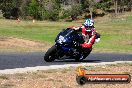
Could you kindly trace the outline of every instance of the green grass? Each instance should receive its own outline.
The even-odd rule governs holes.
[[[18,22],[10,20],[5,20],[1,19],[0,22],[0,37],[6,37],[4,36],[10,37],[10,36],[27,39],[36,41],[45,42],[45,41],[51,44],[53,44],[56,36],[61,30],[61,29],[65,28],[69,26],[78,25],[83,24],[80,22],[55,22],[39,21],[35,22],[37,23],[33,23],[30,21],[22,21],[18,23]],[[104,52],[108,51],[108,52],[110,51],[115,52],[113,51],[120,52],[128,52],[132,53],[132,16],[129,16],[123,19],[115,19],[107,21],[101,22],[101,24],[98,20],[95,25],[95,26],[97,30],[101,35],[101,39],[100,43],[94,45],[95,49],[95,50]]]
[[[100,44],[99,42],[96,46],[95,44],[95,47],[101,50],[106,49],[106,50],[122,52],[132,52],[132,16],[127,17],[125,20],[118,19],[116,19],[103,23],[97,23],[96,26],[97,29],[102,36],[101,35],[101,39]]]
[[[61,29],[66,28],[66,27],[71,25],[71,23],[66,23],[68,22],[63,23],[59,22],[39,22],[33,23],[29,21],[30,22],[23,21],[19,23],[18,23],[15,21],[4,20],[0,20],[0,36],[10,36],[22,38],[33,40],[42,41],[42,42],[46,41],[50,43],[54,43],[54,40],[56,36],[61,30]],[[74,24],[73,22],[72,24]]]

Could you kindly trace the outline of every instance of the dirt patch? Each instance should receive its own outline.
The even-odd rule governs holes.
[[[69,67],[71,68],[52,70],[40,71],[34,72],[20,73],[9,75],[4,75],[0,76],[0,87],[5,88],[131,88],[132,84],[132,82],[131,82],[127,84],[109,84],[105,83],[99,84],[86,84],[82,86],[78,85],[76,81],[76,68],[72,67]],[[132,75],[132,64],[116,64],[118,65],[113,65],[95,66],[88,66],[85,68],[89,69],[87,71],[88,74],[128,74]]]
[[[52,46],[47,43],[42,43],[29,40],[21,39],[10,37],[0,37],[0,46],[1,50],[0,51],[31,51],[29,52],[33,51],[31,52],[40,51],[48,51],[46,50]]]

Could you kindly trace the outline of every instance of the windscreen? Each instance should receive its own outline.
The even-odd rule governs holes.
[[[60,34],[64,37],[66,37],[71,35],[72,34],[74,30],[72,29],[67,29],[65,30]]]

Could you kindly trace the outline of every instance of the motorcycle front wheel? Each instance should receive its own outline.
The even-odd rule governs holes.
[[[47,62],[51,62],[55,60],[56,58],[56,54],[55,56],[57,49],[57,48],[54,44],[52,47],[48,49],[49,50],[45,53],[44,60]]]

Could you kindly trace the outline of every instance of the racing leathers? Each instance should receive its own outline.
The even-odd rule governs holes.
[[[91,27],[93,28],[89,31],[86,30],[85,26],[81,25],[83,26],[75,27],[76,26],[69,27],[75,29],[76,31],[80,31],[82,34],[85,41],[82,45],[81,43],[81,47],[85,49],[89,48],[93,47],[92,46],[95,42],[99,42],[100,40],[100,34],[98,33],[97,32],[95,28],[96,27]]]

